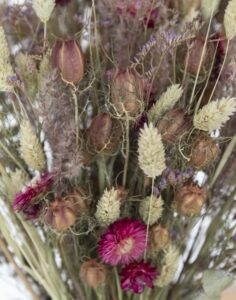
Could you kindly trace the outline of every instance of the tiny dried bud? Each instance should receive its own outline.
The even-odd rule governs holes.
[[[88,131],[88,140],[92,147],[94,147],[95,151],[99,152],[103,150],[107,150],[108,151],[116,149],[120,141],[120,137],[122,132],[121,127],[119,122],[113,119],[106,113],[101,113],[95,117],[92,122]]]
[[[170,239],[168,230],[163,226],[159,224],[160,225],[155,225],[151,227],[150,232],[150,245],[152,250],[156,250],[164,248],[169,242]]]
[[[53,47],[52,54],[52,64],[54,68],[58,68],[61,71],[63,80],[71,84],[76,84],[80,82],[83,77],[84,73],[84,60],[83,56],[82,51],[78,43],[74,40],[68,40],[64,41],[60,40],[57,40],[54,45]]]
[[[55,229],[59,231],[64,231],[66,230],[76,222],[77,216],[78,207],[74,201],[66,200],[65,201],[61,200],[61,201],[56,199],[56,200],[51,203],[44,216],[44,219],[47,224],[52,226]]]
[[[177,209],[180,214],[188,216],[190,215],[194,215],[198,214],[203,206],[206,199],[207,195],[204,189],[193,183],[189,183],[180,187],[177,191],[175,195],[175,200],[177,205]]]
[[[89,286],[95,288],[103,284],[106,280],[107,275],[107,271],[106,267],[102,264],[98,262],[94,259],[90,259],[82,264],[80,268],[80,276],[81,280]]]
[[[128,195],[128,191],[123,187],[122,186],[118,186],[116,190],[117,190],[118,196],[118,198],[122,204],[123,203],[127,200]]]
[[[157,128],[159,132],[162,136],[162,141],[165,142],[175,143],[178,142],[185,132],[186,132],[191,128],[192,124],[192,119],[190,116],[186,115],[184,111],[181,109],[177,108],[170,111],[164,115],[162,119],[158,122],[157,127]]]
[[[201,135],[193,142],[191,155],[190,158],[190,164],[194,167],[198,169],[200,169],[204,168],[210,164],[215,161],[215,160],[218,156],[220,152],[220,150],[218,146],[214,140],[210,137],[205,135]]]
[[[212,62],[212,58],[214,53],[214,47],[212,43],[211,42],[207,42],[206,46],[204,51],[204,45],[205,41],[203,39],[197,38],[194,42],[191,48],[188,53],[186,53],[184,66],[185,65],[187,64],[187,71],[192,74],[195,75],[197,74],[200,63],[201,61],[201,65],[200,74],[204,73],[209,69]],[[202,58],[202,63],[201,60],[201,56]]]
[[[127,114],[131,116],[135,116],[139,114],[142,108],[143,93],[143,84],[142,80],[138,74],[133,72],[129,70],[123,71],[117,70],[113,78],[111,89],[111,100],[116,109],[119,114]]]

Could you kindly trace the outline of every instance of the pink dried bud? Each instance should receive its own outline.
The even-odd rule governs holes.
[[[205,73],[210,67],[212,62],[212,58],[214,53],[214,48],[213,43],[212,43],[208,41],[204,51],[204,43],[205,43],[204,39],[198,38],[194,41],[194,42],[191,48],[187,54],[186,52],[185,59],[185,66],[187,63],[187,71],[192,74],[195,75],[197,74],[199,66],[201,62],[201,64],[200,74]],[[201,57],[202,59],[202,63],[201,61]]]
[[[210,137],[205,135],[202,135],[197,137],[192,146],[192,150],[190,158],[190,164],[194,167],[198,169],[200,169],[204,168],[216,160],[220,152],[220,150],[218,146],[214,140]]]
[[[165,142],[175,143],[179,141],[182,136],[191,128],[192,124],[192,119],[190,116],[186,115],[184,111],[182,109],[176,108],[175,108],[164,115],[162,119],[158,122],[157,127],[157,128],[160,134],[161,132],[162,137],[162,141]]]
[[[198,214],[201,210],[203,206],[207,196],[205,190],[192,182],[191,182],[180,187],[177,191],[175,195],[175,200],[177,207],[178,212],[183,215],[189,216],[190,215],[194,215]]]
[[[90,259],[82,264],[80,268],[80,277],[83,282],[89,286],[95,288],[101,285],[106,281],[107,275],[107,271],[106,267],[102,264],[98,262],[94,259]]]
[[[156,250],[164,248],[169,242],[170,238],[168,230],[163,226],[159,224],[160,225],[155,225],[151,227],[150,232],[149,239],[150,237],[150,245],[151,249]]]
[[[94,149],[99,152],[104,150],[109,151],[115,149],[118,145],[119,144],[122,131],[120,123],[116,120],[112,119],[109,114],[105,113],[101,113],[95,117],[92,122],[88,131],[88,138],[89,142]]]
[[[138,74],[127,69],[126,71],[117,70],[114,75],[111,87],[111,100],[116,109],[119,114],[127,114],[131,116],[134,116],[140,113],[142,107],[143,95],[144,93],[143,82],[141,78]]]
[[[84,60],[83,56],[82,51],[78,43],[74,40],[68,40],[64,41],[60,40],[57,40],[54,45],[53,47],[52,54],[52,64],[54,68],[58,68],[61,71],[63,80],[67,82],[72,84],[76,84],[80,82],[83,77],[84,73]]]
[[[78,207],[74,201],[66,200],[57,200],[57,199],[51,203],[44,216],[44,219],[47,224],[51,226],[55,229],[59,231],[64,231],[66,230],[76,222],[77,216]]]

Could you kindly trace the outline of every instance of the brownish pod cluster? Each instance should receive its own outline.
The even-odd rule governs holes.
[[[54,68],[58,68],[61,72],[63,80],[71,84],[76,84],[80,82],[84,75],[84,60],[83,56],[82,51],[78,43],[74,40],[57,40],[53,46],[52,55],[52,64]]]
[[[94,259],[90,259],[89,261],[83,262],[80,268],[80,277],[83,282],[89,286],[95,288],[105,283],[107,275],[107,270],[105,266]]]

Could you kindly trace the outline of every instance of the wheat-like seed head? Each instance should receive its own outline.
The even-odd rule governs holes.
[[[151,201],[151,197],[146,197],[141,203],[139,207],[139,213],[143,221],[147,224],[148,224],[148,218],[149,220],[149,224],[152,225],[158,221],[162,215],[163,209],[163,201],[161,197],[157,198],[158,197],[153,196]],[[150,209],[150,220],[149,217],[149,207]],[[150,205],[151,203],[151,207]]]
[[[103,226],[107,226],[115,221],[119,218],[120,214],[120,207],[121,203],[119,199],[117,189],[116,191],[113,187],[110,191],[106,189],[97,204],[97,209],[95,215],[95,216],[99,223]]]
[[[53,10],[55,6],[55,0],[33,0],[33,8],[36,14],[41,21],[41,22],[45,23],[49,20]]]
[[[180,255],[178,249],[174,246],[170,244],[165,250],[165,254],[162,262],[162,266],[161,270],[160,275],[157,279],[155,283],[157,286],[162,287],[166,286],[171,283],[176,273],[178,267],[179,261],[179,257]]]
[[[38,138],[34,132],[32,127],[29,121],[25,120],[21,122],[20,129],[20,140],[21,150],[22,156],[25,161],[32,169],[41,171],[42,170],[46,167],[46,163],[43,149],[41,144]]]
[[[195,114],[193,122],[195,128],[205,131],[209,131],[210,132],[217,129],[220,129],[223,124],[227,121],[234,112],[236,112],[236,98],[228,97],[217,100],[210,102],[204,106],[199,110],[197,114]]]
[[[220,0],[201,0],[201,11],[204,18],[206,20],[210,19],[211,15],[214,16],[218,9],[219,3],[220,5]]]
[[[161,139],[161,135],[158,132],[157,128],[154,127],[152,123],[148,126],[146,123],[141,131],[138,142],[138,154],[139,154],[138,158],[140,167],[147,176],[154,178],[160,175],[166,167],[165,160],[165,153],[163,144]]]
[[[162,94],[160,98],[152,107],[149,111],[148,114],[148,118],[149,122],[153,122],[155,124],[156,122],[160,117],[162,115],[169,110],[173,108],[182,95],[183,91],[182,87],[178,84],[173,84]]]
[[[224,25],[227,39],[230,40],[235,36],[236,32],[236,0],[231,0],[228,4],[225,11],[224,20]]]

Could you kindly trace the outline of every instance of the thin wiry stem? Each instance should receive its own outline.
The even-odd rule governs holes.
[[[127,115],[126,120],[126,148],[125,161],[124,168],[123,179],[122,183],[123,187],[125,187],[127,178],[128,167],[129,157],[130,148],[129,133],[129,119]]]

